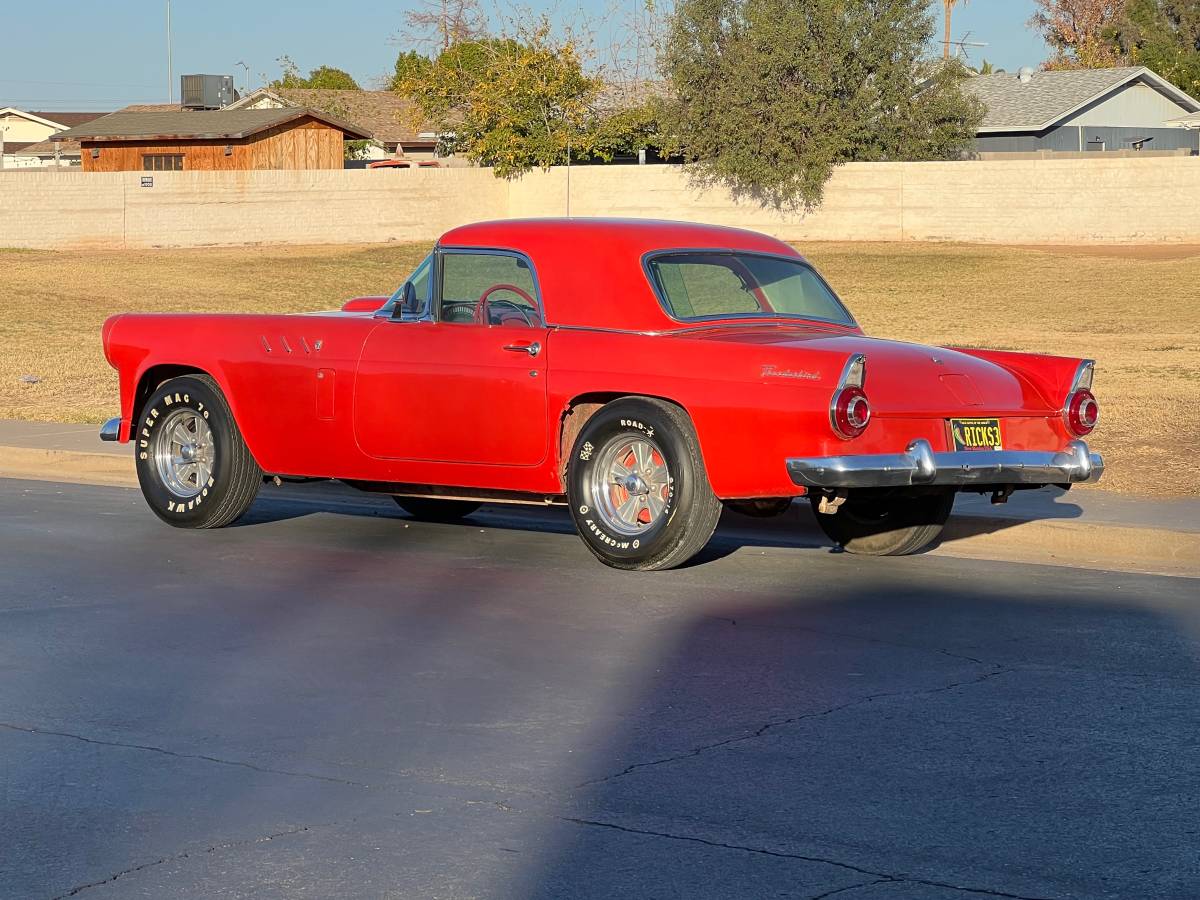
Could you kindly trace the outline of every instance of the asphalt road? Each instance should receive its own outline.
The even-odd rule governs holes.
[[[851,900],[994,897],[1136,898],[1200,896],[1200,581],[936,557],[864,560],[729,521],[705,562],[677,572],[645,575],[612,572],[595,563],[557,510],[489,511],[458,527],[408,522],[388,500],[298,487],[266,491],[245,524],[217,532],[181,532],[158,523],[133,490],[0,480],[0,895],[7,897],[502,897],[830,897]]]

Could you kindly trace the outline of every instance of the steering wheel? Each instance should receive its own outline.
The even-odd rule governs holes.
[[[502,283],[493,285],[485,290],[477,302],[474,313],[474,321],[478,324],[489,324],[487,314],[487,306],[488,298],[494,293],[501,291],[508,291],[516,294],[528,302],[530,307],[536,309],[538,304],[527,292],[513,284]],[[522,314],[533,328],[534,324],[529,318],[525,310],[521,309]],[[518,305],[514,303],[512,307],[520,309]]]

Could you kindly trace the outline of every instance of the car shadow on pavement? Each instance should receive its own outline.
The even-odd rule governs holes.
[[[942,589],[913,571],[911,561],[900,570],[880,562],[876,584],[840,589],[822,577],[795,591],[750,584],[741,598],[709,596],[671,642],[660,647],[649,682],[622,706],[620,734],[596,728],[594,751],[554,829],[559,846],[531,867],[511,895],[529,898],[676,897],[825,897],[838,892],[866,900],[950,900],[971,895],[1029,898],[1106,897],[1196,897],[1200,883],[1200,859],[1194,851],[1194,801],[1200,786],[1200,751],[1189,733],[1195,716],[1197,614],[1160,606],[1136,584],[1046,594],[1021,589],[1010,596],[987,576],[959,592]]]
[[[234,527],[260,526],[316,513],[391,518],[408,523],[421,521],[400,510],[388,495],[367,493],[336,482],[266,485],[251,509]],[[784,514],[769,518],[751,517],[725,509],[717,531],[707,547],[688,564],[694,566],[720,559],[742,548],[771,548],[822,549],[840,553],[819,527],[811,503],[799,498]],[[1065,499],[1066,492],[1057,487],[1016,493],[1011,503],[1021,506],[1015,512],[987,505],[986,497],[960,495],[956,500],[955,511],[939,539],[925,551],[956,541],[1018,527],[1035,516],[1035,521],[1077,519],[1082,515],[1081,507]],[[456,525],[561,534],[574,533],[574,527],[564,507],[551,505],[486,504],[479,510]]]

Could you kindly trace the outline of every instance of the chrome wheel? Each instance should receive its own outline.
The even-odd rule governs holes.
[[[192,409],[182,408],[168,413],[160,425],[155,439],[154,458],[158,474],[163,484],[176,496],[188,499],[199,495],[213,476],[215,457],[213,434],[203,416]]]
[[[623,536],[635,536],[643,533],[660,521],[667,510],[671,488],[671,476],[662,452],[651,438],[622,435],[612,439],[599,453],[598,464],[592,468],[589,493],[597,515],[607,529]]]

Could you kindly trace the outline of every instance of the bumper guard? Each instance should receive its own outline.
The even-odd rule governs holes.
[[[1072,439],[1063,451],[966,451],[935,453],[927,440],[917,439],[908,445],[904,453],[871,455],[787,459],[787,467],[793,483],[810,488],[848,488],[947,485],[1066,484],[1099,481],[1104,468],[1102,456],[1090,452],[1085,442]]]
[[[108,420],[101,426],[100,433],[100,439],[103,441],[114,442],[119,440],[121,421],[121,417],[116,417]]]

